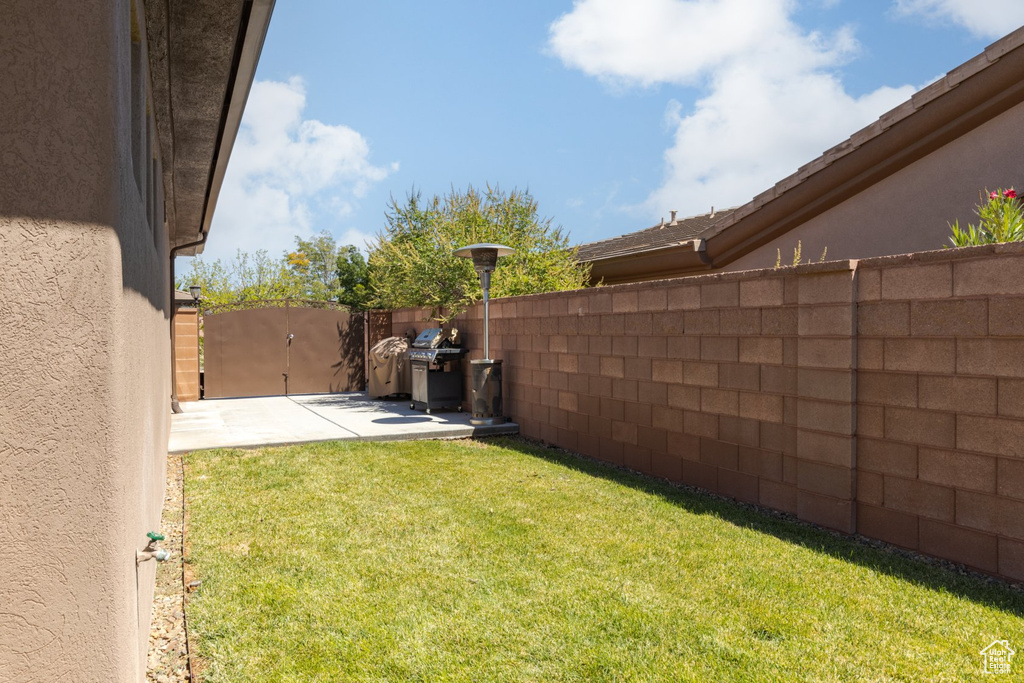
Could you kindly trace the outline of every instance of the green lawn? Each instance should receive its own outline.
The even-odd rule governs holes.
[[[621,681],[962,680],[982,677],[980,650],[998,637],[1024,649],[1024,595],[876,550],[831,535],[517,440],[480,441],[326,444],[249,451],[215,450],[187,455],[188,562],[202,585],[190,598],[188,618],[207,681]]]

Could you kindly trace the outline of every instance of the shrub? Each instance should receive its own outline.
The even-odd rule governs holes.
[[[967,229],[961,229],[958,221],[950,224],[951,232],[950,241],[954,247],[958,247],[1007,242],[1024,241],[1024,214],[1018,196],[1013,188],[1004,190],[1000,189],[990,192],[986,189],[988,196],[986,201],[984,192],[979,195],[981,202],[975,210],[980,219],[978,225],[968,224]]]
[[[796,266],[801,265],[802,253],[802,243],[799,239],[796,248],[795,246],[791,265]],[[782,265],[782,259],[781,250],[777,248],[777,258],[775,264],[774,269],[779,269]],[[818,261],[820,264],[826,260],[827,252],[827,245],[823,251]],[[812,262],[809,257],[805,263],[811,264]]]
[[[482,297],[482,291],[471,261],[454,255],[457,248],[477,243],[499,243],[515,249],[515,253],[499,260],[491,291],[493,298],[584,288],[589,280],[589,264],[579,263],[576,252],[560,227],[553,227],[551,218],[540,218],[536,202],[528,192],[514,190],[509,193],[488,185],[483,192],[472,187],[423,201],[419,192],[412,191],[403,204],[392,199],[385,217],[387,224],[370,245],[368,262],[369,282],[379,308],[430,307],[432,319],[446,323]]]

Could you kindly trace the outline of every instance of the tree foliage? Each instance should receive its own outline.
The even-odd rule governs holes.
[[[309,239],[295,237],[296,249],[274,261],[264,249],[252,254],[239,250],[234,259],[226,264],[218,260],[210,262],[199,256],[192,259],[190,271],[177,279],[176,288],[186,289],[191,285],[201,285],[203,303],[208,306],[244,308],[261,301],[287,299],[318,301],[335,301],[355,310],[363,310],[367,305],[368,291],[365,259],[353,245],[338,246],[330,233],[324,232]]]
[[[338,280],[338,301],[353,310],[364,310],[371,306],[371,294],[368,284],[368,269],[366,261],[361,253],[352,244],[338,248],[336,259],[336,272]]]
[[[377,306],[384,308],[420,306],[430,307],[436,320],[448,320],[482,297],[482,291],[471,260],[454,256],[455,249],[475,243],[499,243],[513,248],[515,253],[499,260],[492,282],[491,293],[493,298],[583,288],[589,280],[589,264],[579,263],[566,235],[548,219],[539,218],[536,202],[529,193],[515,190],[509,193],[489,186],[482,192],[472,188],[425,201],[414,189],[400,205],[393,197],[386,213],[386,226],[369,248],[369,281]]]
[[[176,288],[185,290],[191,285],[200,285],[203,303],[208,306],[222,306],[237,304],[243,307],[248,303],[270,299],[290,298],[295,296],[294,283],[284,262],[272,260],[264,249],[250,254],[239,249],[234,259],[225,264],[218,259],[211,262],[198,255],[191,260],[191,271],[177,279]]]
[[[325,231],[308,240],[296,237],[296,250],[285,255],[290,273],[294,281],[294,287],[299,297],[311,300],[332,300],[337,298],[339,286],[337,267],[338,248],[332,236]]]

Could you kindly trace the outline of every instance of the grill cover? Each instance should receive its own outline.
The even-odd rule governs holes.
[[[409,341],[402,337],[390,337],[380,341],[372,347],[369,353],[368,394],[372,397],[381,397],[397,394],[411,394],[411,369],[408,355]]]

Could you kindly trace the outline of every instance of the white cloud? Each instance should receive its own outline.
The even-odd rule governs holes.
[[[339,235],[335,235],[338,245],[350,245],[354,246],[366,255],[368,252],[367,245],[376,239],[376,233],[368,233],[355,228],[349,228]]]
[[[810,65],[833,62],[837,56],[818,45],[820,38],[815,35],[803,40],[792,40],[793,27],[788,18],[792,3],[788,0],[636,0],[627,4],[617,0],[580,0],[575,3],[573,10],[557,19],[550,27],[550,50],[567,65],[614,83],[648,86],[665,82],[687,85],[697,84],[711,71],[728,65],[756,51],[777,61],[794,59]],[[836,49],[847,50],[854,46],[848,41],[836,41]]]
[[[549,49],[567,65],[617,86],[653,86],[661,83],[702,87],[705,93],[688,112],[674,100],[667,105],[666,120],[674,132],[674,145],[665,152],[665,177],[661,187],[652,192],[642,208],[653,221],[675,208],[686,216],[745,202],[913,94],[914,87],[882,88],[858,98],[847,93],[834,70],[856,54],[860,47],[849,28],[829,36],[804,32],[790,19],[796,3],[789,0],[636,0],[627,4],[612,0],[579,0],[571,11],[551,24]]]
[[[300,77],[293,77],[288,82],[256,81],[252,88],[218,201],[211,237],[204,251],[206,259],[230,259],[238,248],[251,252],[265,248],[274,258],[293,246],[295,235],[307,237],[322,230],[335,228],[337,221],[351,214],[355,203],[364,196],[371,185],[382,180],[398,168],[397,162],[385,167],[371,165],[369,145],[363,136],[351,128],[303,118],[306,101],[306,86]],[[342,235],[334,235],[342,244],[351,243],[362,248],[365,236],[356,229]],[[357,241],[347,241],[350,232]]]
[[[675,133],[673,146],[665,152],[666,178],[646,202],[651,218],[677,208],[686,216],[709,211],[712,205],[722,207],[743,204],[851,134],[912,95],[915,87],[882,88],[859,98],[851,97],[832,74],[813,71],[790,73],[782,77],[765,69],[726,69],[716,75],[712,93],[698,101],[690,115],[674,114]],[[671,103],[668,116],[673,116]]]
[[[1024,24],[1024,3],[1019,0],[895,0],[894,7],[897,14],[909,16],[919,16],[930,20],[951,21],[962,26],[976,36],[987,38],[999,38]]]

